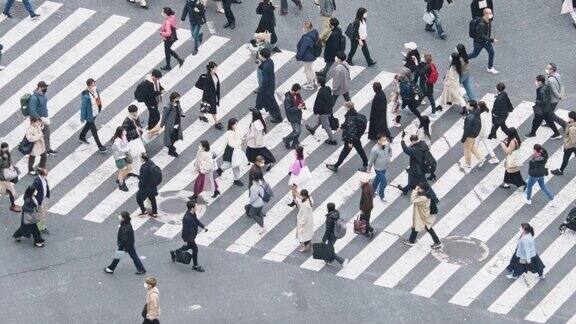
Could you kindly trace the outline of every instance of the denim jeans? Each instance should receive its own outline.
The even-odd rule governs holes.
[[[474,42],[474,49],[472,54],[468,54],[468,58],[470,59],[475,58],[479,55],[483,48],[488,52],[489,57],[488,64],[488,68],[492,68],[493,67],[494,57],[495,54],[493,46],[491,42],[487,41],[486,42],[480,43]]]
[[[375,170],[376,176],[374,180],[372,185],[374,189],[374,191],[378,190],[378,194],[381,199],[384,199],[384,190],[387,185],[386,170]]]
[[[431,12],[434,16],[435,17],[434,22],[436,28],[437,34],[441,38],[444,34],[443,28],[441,24],[441,19],[439,14],[439,10],[432,10]]]
[[[526,195],[528,200],[530,200],[532,196],[532,188],[536,182],[537,183],[538,183],[541,189],[547,196],[550,200],[553,200],[553,195],[545,184],[544,177],[537,177],[529,176],[528,179],[526,187]]]
[[[196,49],[198,49],[200,45],[200,37],[201,25],[191,23],[191,35],[194,41],[194,45]]]
[[[471,80],[471,78],[469,74],[464,74],[460,76],[460,84],[465,88],[467,97],[469,101],[477,101],[478,98],[475,95],[472,89]]]
[[[22,1],[23,3],[25,8],[30,16],[34,15],[34,9],[29,0],[24,0]],[[14,4],[15,0],[7,0],[5,5],[3,13],[6,15],[8,15],[13,4]]]

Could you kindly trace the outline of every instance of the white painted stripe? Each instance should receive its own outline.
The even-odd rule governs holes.
[[[115,210],[130,198],[138,187],[134,184],[134,191],[128,192],[124,192],[117,190],[110,193],[107,198],[83,218],[94,222],[102,222]],[[245,47],[241,47],[218,67],[220,81],[222,82],[245,63],[250,57],[250,52]],[[180,149],[182,145],[189,146],[203,134],[203,132],[199,132],[195,134],[191,134],[190,129],[203,127],[206,131],[211,125],[198,121],[196,121],[185,130],[183,136],[184,140],[178,142]],[[184,104],[182,108],[184,112],[193,107],[202,99],[202,91],[194,87],[181,97],[181,102]],[[175,159],[161,151],[152,158],[155,164],[162,169]],[[224,98],[221,103],[220,116],[224,114]]]
[[[62,41],[93,15],[96,11],[80,8],[55,27],[53,31],[47,34],[14,60],[7,65],[0,75],[0,90],[5,86],[22,72],[28,68],[41,57]],[[19,105],[9,106],[4,104],[2,108],[3,113],[0,116],[0,123],[5,121],[13,113],[19,109]],[[31,92],[35,88],[27,90]]]
[[[292,207],[287,206],[286,201],[292,200],[291,194],[289,191],[285,196],[278,201],[275,206],[271,207],[267,213],[265,225],[267,232],[271,232],[285,217],[293,211]],[[226,250],[243,254],[247,252],[253,247],[265,236],[258,233],[258,225],[254,224]],[[355,99],[360,101],[354,103],[361,107],[365,100],[368,104],[368,100],[373,93],[372,86],[373,82],[380,82],[384,88],[391,84],[395,75],[387,72],[381,72],[377,77],[370,82],[356,94]],[[332,173],[321,163],[316,169],[312,171],[311,178],[302,189],[307,189],[310,194],[313,194],[315,190],[319,189],[324,182],[329,179]],[[333,195],[343,194],[333,199],[341,204],[345,203],[345,198],[350,197],[350,191],[354,192],[358,187],[358,178],[353,178],[353,188],[349,188],[344,183],[339,189],[347,188],[340,192],[334,192]],[[293,236],[289,234],[284,238],[287,242],[286,249],[295,241],[295,231]],[[322,144],[313,137],[309,136],[311,144],[318,147]],[[344,109],[338,112],[342,117],[345,111]],[[316,207],[321,205],[319,201],[314,201]],[[288,191],[289,186],[279,189]],[[305,145],[307,150],[311,149],[310,145]],[[324,207],[316,209],[324,211]],[[310,107],[313,105],[306,103]],[[323,217],[322,212],[319,217]],[[352,155],[347,156],[352,158]]]
[[[50,208],[50,212],[62,214],[66,214],[77,206],[86,197],[107,179],[116,172],[113,157],[111,156],[101,165],[83,180],[65,196],[53,206]],[[181,69],[176,68],[164,75],[161,82],[167,93],[205,60],[207,60],[212,54],[226,43],[228,39],[217,36],[211,36],[203,45],[195,57],[189,56],[186,60],[190,63],[185,63]],[[72,172],[92,155],[97,151],[91,148],[87,149],[81,147],[72,153],[57,166],[69,170],[61,172]],[[120,112],[104,126],[99,131],[100,138],[111,138],[116,127],[121,124],[126,115],[126,112]],[[143,105],[133,100],[132,104],[139,105],[139,114],[146,110]]]
[[[570,318],[567,322],[567,324],[576,324],[576,314]]]
[[[573,295],[576,290],[576,268],[573,268],[535,307],[525,318],[527,320],[542,323],[548,322],[557,310]],[[576,313],[572,318],[567,321],[568,324],[576,324]],[[549,265],[545,263],[547,267]]]
[[[7,51],[9,49],[38,27],[41,23],[47,19],[62,6],[62,3],[57,3],[49,1],[44,1],[40,7],[36,8],[36,12],[41,15],[38,19],[34,20],[29,19],[25,19],[21,21],[14,27],[5,34],[0,40],[0,44],[2,44],[4,48],[3,51]]]
[[[86,37],[79,42],[67,52],[61,56],[45,70],[29,82],[26,86],[22,88],[23,92],[29,91],[36,88],[37,83],[42,80],[49,84],[64,73],[75,64],[88,54],[108,37],[127,22],[130,18],[119,16],[111,16]],[[49,116],[53,117],[69,103],[72,99],[77,97],[82,90],[86,88],[86,80],[91,77],[97,78],[108,70],[116,63],[138,45],[142,42],[144,37],[137,38],[138,34],[133,34],[133,37],[126,39],[112,51],[103,57],[73,81],[64,89],[53,97],[49,98],[48,106],[49,110]],[[24,120],[7,135],[5,139],[8,144],[12,147],[16,147],[23,137],[30,124],[27,118],[23,118]],[[15,93],[4,105],[11,107],[19,108],[19,99],[23,93]],[[60,145],[54,143],[61,139],[56,135],[52,134],[53,141],[51,141],[52,148],[55,149]]]
[[[453,208],[446,214],[442,218],[438,223],[434,225],[434,229],[439,237],[443,237],[447,236],[471,214],[488,196],[499,188],[501,177],[505,170],[504,160],[495,168],[471,191]],[[430,253],[430,245],[434,241],[427,235],[422,238],[390,267],[374,284],[391,288],[395,286]],[[527,139],[521,147],[521,160],[526,161],[532,153],[532,146],[537,143],[544,143],[550,136],[549,132],[540,132],[536,137]],[[526,118],[530,116],[528,108],[529,104],[525,107],[516,107],[520,110],[526,113]],[[458,176],[443,176],[442,179],[447,178],[449,182]],[[477,192],[481,192],[484,199],[480,200]],[[492,146],[498,145],[494,142]]]
[[[411,293],[425,297],[431,297],[433,293],[437,291],[448,279],[449,277],[459,269],[459,266],[457,265],[445,262],[440,262],[438,266],[423,279],[411,292]]]

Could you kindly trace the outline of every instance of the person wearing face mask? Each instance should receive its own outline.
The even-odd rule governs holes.
[[[378,140],[378,135],[381,133],[387,136],[387,138],[391,139],[391,135],[388,126],[387,115],[387,102],[386,95],[383,90],[381,82],[373,82],[373,90],[375,94],[371,104],[370,116],[370,120],[368,130],[368,138],[371,140]]]
[[[116,182],[119,184],[119,189],[126,192],[129,190],[125,183],[125,180],[129,175],[132,171],[132,165],[133,161],[129,146],[128,147],[127,133],[125,129],[120,126],[116,130],[112,139],[113,143],[112,146],[112,150],[113,156],[115,160],[115,164],[118,170],[117,178]]]
[[[377,135],[378,140],[377,144],[372,147],[370,154],[370,158],[368,164],[367,172],[370,173],[373,167],[376,174],[376,176],[372,184],[373,190],[377,192],[382,202],[385,202],[385,198],[384,194],[387,183],[386,171],[389,165],[392,154],[387,135],[381,133]]]
[[[541,189],[553,204],[555,203],[553,193],[549,189],[545,182],[544,178],[548,173],[548,169],[546,168],[546,164],[548,160],[548,152],[539,144],[535,144],[533,147],[533,153],[529,159],[529,168],[528,173],[529,175],[527,183],[525,192],[524,203],[530,205],[532,196],[532,188],[537,182]]]
[[[98,136],[97,129],[95,123],[96,116],[101,112],[102,106],[101,98],[94,79],[91,78],[86,81],[87,87],[82,93],[81,98],[81,110],[80,112],[81,122],[86,122],[79,135],[79,143],[90,144],[86,139],[86,133],[90,130],[97,145],[100,153],[106,153],[107,151],[106,147],[102,145]]]
[[[183,64],[185,59],[180,58],[176,52],[171,48],[173,44],[178,38],[176,32],[176,17],[174,11],[169,7],[164,7],[162,13],[164,20],[162,26],[160,30],[160,34],[163,40],[166,64],[164,67],[161,67],[162,70],[169,71],[171,70],[171,55],[178,61],[180,68]]]
[[[217,63],[210,61],[206,67],[207,72],[201,75],[195,84],[195,87],[202,90],[202,100],[200,106],[199,120],[203,122],[208,122],[208,120],[205,116],[205,114],[211,114],[214,121],[214,127],[219,130],[223,128],[222,124],[218,120],[217,111],[220,101],[220,81],[217,72]]]
[[[405,132],[403,132],[401,144],[404,153],[409,156],[410,160],[409,159],[408,176],[408,182],[406,186],[403,186],[399,184],[395,186],[406,196],[410,190],[412,190],[420,183],[426,182],[425,171],[421,161],[424,161],[424,157],[429,149],[428,145],[419,139],[417,135],[410,135],[410,146],[406,145],[404,140]]]
[[[144,287],[147,291],[146,303],[143,310],[142,315],[144,318],[143,324],[160,324],[159,319],[160,314],[159,295],[159,291],[157,287],[157,281],[155,277],[147,277],[144,283]]]
[[[192,269],[198,272],[202,272],[206,271],[198,264],[198,248],[195,239],[198,233],[198,229],[202,228],[206,233],[208,230],[201,221],[197,218],[196,211],[196,203],[193,201],[187,201],[187,210],[182,221],[182,231],[181,235],[182,239],[186,244],[176,250],[170,251],[171,258],[172,262],[176,262],[180,254],[191,249],[192,251],[192,257],[193,265]]]
[[[429,233],[434,242],[431,246],[432,249],[440,249],[443,245],[432,227],[436,219],[438,199],[436,195],[428,183],[422,182],[415,187],[411,194],[411,202],[413,205],[413,224],[411,228],[411,233],[409,239],[404,239],[403,241],[404,245],[413,246],[417,239],[418,232],[425,230]]]
[[[189,199],[196,202],[199,196],[203,192],[213,192],[212,198],[216,198],[221,193],[218,189],[218,185],[215,180],[214,172],[217,168],[215,159],[216,155],[211,151],[209,142],[203,139],[200,143],[194,164],[197,175],[194,184],[193,195]]]
[[[468,113],[464,120],[463,133],[461,140],[463,144],[464,157],[465,163],[463,168],[466,172],[470,171],[472,167],[471,163],[472,153],[478,160],[477,168],[481,168],[486,160],[476,147],[476,139],[480,134],[482,126],[481,116],[481,111],[478,107],[478,103],[471,101],[468,106]]]
[[[327,211],[325,224],[325,231],[322,238],[322,243],[326,243],[332,246],[336,243],[337,239],[334,233],[334,229],[339,218],[340,218],[340,214],[336,207],[334,203],[330,202],[327,205]],[[344,258],[335,253],[334,253],[332,257],[325,261],[327,265],[331,265],[334,259],[343,266],[348,260]]]
[[[139,216],[142,217],[148,215],[153,218],[157,218],[158,216],[156,197],[158,194],[157,188],[161,180],[162,175],[161,171],[147,155],[144,153],[140,155],[143,163],[140,169],[140,175],[138,179],[138,190],[136,194],[136,200],[141,210]],[[144,205],[144,200],[149,200],[152,208],[150,212],[147,211]]]
[[[506,120],[510,112],[512,112],[514,108],[505,90],[505,83],[498,83],[496,86],[497,94],[494,101],[492,111],[492,127],[488,139],[496,139],[496,133],[499,127],[507,136],[508,131],[508,127],[506,125]]]
[[[256,157],[254,162],[249,170],[248,175],[248,184],[249,188],[251,187],[258,174],[260,174],[264,175],[266,171],[265,164],[265,160],[262,156],[258,155]]]
[[[516,279],[524,273],[530,272],[538,274],[540,280],[545,279],[544,272],[543,273],[545,266],[536,251],[534,236],[535,236],[533,227],[527,223],[521,223],[519,231],[519,238],[515,253],[512,256],[509,264],[506,268],[508,273],[506,277],[510,279]]]
[[[442,27],[439,12],[442,8],[445,0],[426,0],[427,5],[426,6],[426,12],[431,13],[434,18],[432,24],[426,24],[425,31],[432,32],[436,31],[439,38],[442,39],[446,39],[447,37]],[[434,30],[433,26],[434,24],[437,30]],[[448,0],[448,4],[452,2],[451,0]]]
[[[317,59],[314,52],[315,44],[320,44],[318,31],[314,29],[312,23],[309,21],[304,22],[303,31],[304,33],[301,37],[297,45],[296,60],[304,62],[304,69],[306,77],[306,83],[302,87],[306,90],[315,90],[315,74],[313,70],[313,62]]]
[[[223,155],[221,167],[216,170],[218,175],[221,176],[224,170],[231,168],[234,176],[233,184],[237,186],[244,186],[243,182],[240,180],[241,176],[240,167],[249,163],[245,154],[242,150],[242,144],[243,140],[240,134],[236,131],[238,126],[238,120],[234,118],[230,118],[228,121],[227,134],[226,132],[227,140]]]
[[[33,237],[35,247],[44,247],[44,240],[38,228],[37,224],[39,220],[38,203],[35,196],[36,192],[35,186],[28,186],[25,191],[23,200],[24,202],[22,209],[21,225],[20,226],[13,235],[16,242],[20,242],[22,237]]]
[[[310,134],[314,135],[318,127],[321,125],[329,138],[323,142],[329,145],[336,145],[337,143],[334,139],[333,131],[330,124],[330,120],[333,116],[333,110],[332,91],[330,87],[326,85],[326,79],[324,75],[319,75],[317,79],[319,86],[320,86],[314,103],[313,110],[314,115],[316,115],[316,121],[309,125],[305,126]]]
[[[37,174],[34,169],[35,157],[40,156],[39,168],[46,167],[47,155],[45,143],[45,138],[43,134],[43,129],[44,125],[39,117],[30,116],[30,126],[26,132],[25,137],[28,142],[33,143],[32,149],[29,154],[28,163],[28,174],[33,175]]]
[[[359,45],[361,47],[368,66],[373,66],[378,63],[372,59],[370,54],[366,40],[368,36],[366,20],[367,16],[367,8],[360,7],[357,11],[353,25],[354,32],[351,38],[351,48],[349,53],[347,57],[347,63],[350,65],[354,65],[352,60]]]
[[[166,92],[159,81],[162,77],[162,72],[155,68],[137,87],[134,94],[137,101],[145,104],[149,113],[149,118],[147,128],[150,133],[155,128],[160,120],[160,114],[158,110],[158,106],[162,101],[162,95]]]
[[[21,207],[15,204],[15,199],[16,191],[13,184],[18,182],[19,171],[12,163],[9,145],[4,142],[0,144],[0,194],[7,193],[9,197],[10,201],[10,210],[14,212],[21,212]]]
[[[127,117],[123,120],[122,126],[126,132],[126,137],[128,144],[132,157],[132,169],[128,176],[138,176],[141,163],[140,156],[143,153],[147,153],[144,145],[143,130],[140,120],[138,116],[138,107],[135,105],[131,105],[127,108],[128,112]]]
[[[475,20],[476,24],[474,31],[474,35],[473,40],[474,49],[472,53],[468,55],[468,59],[472,59],[477,57],[484,48],[487,51],[489,56],[488,63],[487,72],[497,74],[498,72],[493,66],[495,53],[494,52],[493,43],[498,42],[498,39],[492,38],[491,35],[491,22],[493,18],[493,14],[491,8],[484,8],[483,15],[481,19]]]
[[[170,94],[170,102],[168,106],[164,107],[162,120],[161,121],[161,127],[165,127],[163,138],[164,145],[168,148],[168,154],[173,157],[178,157],[174,143],[179,140],[183,140],[183,134],[181,124],[181,119],[185,117],[182,111],[180,104],[180,95],[177,91]]]
[[[550,87],[551,95],[551,108],[554,121],[558,124],[564,128],[566,127],[566,122],[555,114],[555,111],[559,102],[565,99],[564,88],[563,83],[561,83],[561,76],[557,71],[557,67],[555,63],[550,63],[545,67],[546,79],[546,84]]]
[[[328,35],[323,37],[324,31],[320,38],[324,44],[324,60],[325,64],[324,68],[316,73],[317,76],[326,76],[328,72],[335,62],[336,58],[336,54],[340,52],[344,52],[346,48],[346,40],[339,25],[339,22],[337,18],[330,18],[329,23]],[[328,2],[334,0],[325,0]]]
[[[252,113],[252,121],[249,126],[246,136],[247,141],[246,156],[249,162],[255,163],[257,158],[260,157],[264,159],[264,164],[267,165],[266,170],[269,171],[273,163],[276,162],[275,157],[265,145],[264,138],[267,132],[267,126],[259,110],[254,110]]]
[[[129,213],[126,211],[122,211],[118,217],[120,221],[120,226],[117,235],[117,251],[114,256],[119,256],[122,252],[127,253],[131,258],[137,270],[136,274],[139,275],[146,273],[146,271],[135,249],[134,242],[135,244],[134,233],[133,228],[131,224],[131,219]],[[108,267],[104,268],[105,273],[113,274],[115,269],[120,261],[120,258],[115,257],[112,262]]]
[[[206,17],[205,13],[206,9],[206,0],[186,0],[186,2],[182,12],[181,21],[185,21],[187,16],[191,27],[191,35],[194,41],[194,47],[191,55],[196,55],[199,47],[202,42],[203,38],[203,33],[201,33],[201,28],[206,22]]]
[[[48,99],[46,93],[48,89],[48,85],[44,81],[40,81],[37,85],[37,89],[33,93],[30,98],[29,105],[29,116],[32,117],[39,118],[42,123],[42,132],[44,136],[44,140],[46,152],[46,154],[51,155],[55,155],[58,153],[56,151],[51,149],[50,140],[50,136],[51,132],[50,127],[50,122],[47,105]]]
[[[552,130],[553,132],[550,138],[555,139],[561,138],[561,134],[558,130],[554,121],[554,115],[551,103],[551,92],[550,87],[545,83],[546,79],[543,75],[538,75],[534,83],[536,87],[536,96],[535,105],[533,106],[534,114],[531,131],[524,136],[529,137],[536,137],[536,132],[541,125],[544,120]]]
[[[371,212],[374,207],[373,201],[374,197],[374,187],[370,183],[370,173],[362,173],[360,179],[361,196],[359,204],[360,216],[360,220],[364,222],[366,231],[363,234],[368,237],[372,237],[376,231],[370,225]]]

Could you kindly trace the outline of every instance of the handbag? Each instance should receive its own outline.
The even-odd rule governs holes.
[[[113,255],[114,260],[115,259],[119,259],[120,260],[124,259],[127,253],[124,251],[120,250],[116,250]]]
[[[11,181],[18,178],[18,171],[12,164],[10,167],[3,170],[3,175],[5,180],[10,181]]]
[[[141,314],[144,319],[146,319],[147,315],[147,302],[144,306]]]
[[[31,212],[23,211],[23,221],[25,225],[30,225],[37,224],[40,220],[40,214],[36,208]]]
[[[432,13],[433,12],[425,11],[422,18],[424,22],[428,25],[432,25],[434,23],[435,17]]]
[[[328,116],[330,127],[333,131],[336,131],[340,126],[339,119],[335,117],[332,115]]]
[[[366,232],[366,222],[363,220],[361,219],[360,214],[354,222],[354,233],[357,234],[365,234]]]
[[[514,151],[506,157],[506,166],[509,168],[514,168],[521,167],[522,165],[522,163],[519,158],[519,151],[518,149]]]
[[[31,153],[34,145],[34,143],[29,141],[26,137],[25,135],[24,137],[18,146],[18,150],[24,155],[27,155]]]
[[[208,114],[211,109],[211,107],[210,103],[203,101],[200,104],[200,112],[204,114]]]

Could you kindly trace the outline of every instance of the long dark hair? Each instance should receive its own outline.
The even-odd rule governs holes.
[[[534,234],[534,230],[533,228],[530,224],[526,223],[522,223],[521,226],[522,229],[527,233],[531,234],[532,236],[536,235]]]
[[[238,122],[236,118],[230,118],[228,121],[227,131],[228,130],[233,130],[233,126],[237,124]]]
[[[456,48],[459,55],[462,60],[467,64],[469,63],[469,61],[466,49],[464,45],[462,44],[458,44]]]
[[[166,16],[171,16],[175,14],[173,10],[169,7],[164,7],[163,10],[164,14],[168,15]]]
[[[454,66],[456,69],[459,75],[463,74],[462,73],[462,65],[461,63],[459,54],[457,52],[453,52],[451,55],[451,66]]]
[[[367,9],[363,7],[359,7],[356,14],[356,20],[361,21],[365,21],[364,17],[363,17],[364,15],[367,11]]]
[[[420,118],[420,123],[419,128],[423,128],[424,132],[425,135],[429,138],[431,137],[430,132],[430,120],[428,116],[422,116],[421,120]]]
[[[206,69],[207,67],[207,72],[210,73],[214,68],[218,66],[216,62],[211,61],[207,64]]]
[[[302,198],[302,202],[304,202],[310,199],[310,197],[308,191],[305,189],[304,189],[299,192],[301,193],[299,193]],[[312,203],[310,200],[310,204],[312,207]]]
[[[35,190],[36,190],[34,186],[31,185],[27,187],[24,193],[24,199],[31,198],[33,197]]]
[[[260,111],[258,110],[253,110],[252,113],[252,123],[253,123],[258,120],[260,120],[263,125],[264,131],[264,133],[267,133],[267,127],[265,122]]]
[[[117,138],[121,138],[122,136],[122,132],[123,134],[124,128],[122,126],[118,126],[116,129],[112,138],[112,140],[115,140]]]
[[[295,148],[296,156],[298,160],[303,160],[304,158],[304,150],[302,146],[299,146]]]
[[[510,146],[511,143],[514,138],[517,141],[518,145],[518,146],[516,149],[520,148],[521,144],[521,142],[517,129],[513,127],[510,127],[508,130],[507,134],[508,136],[507,138],[508,142],[507,146]]]
[[[478,103],[478,107],[479,107],[481,112],[489,112],[489,109],[484,101],[479,101]]]
[[[210,151],[210,145],[208,141],[206,140],[201,140],[200,143],[201,147],[202,145],[203,150],[207,152]]]

